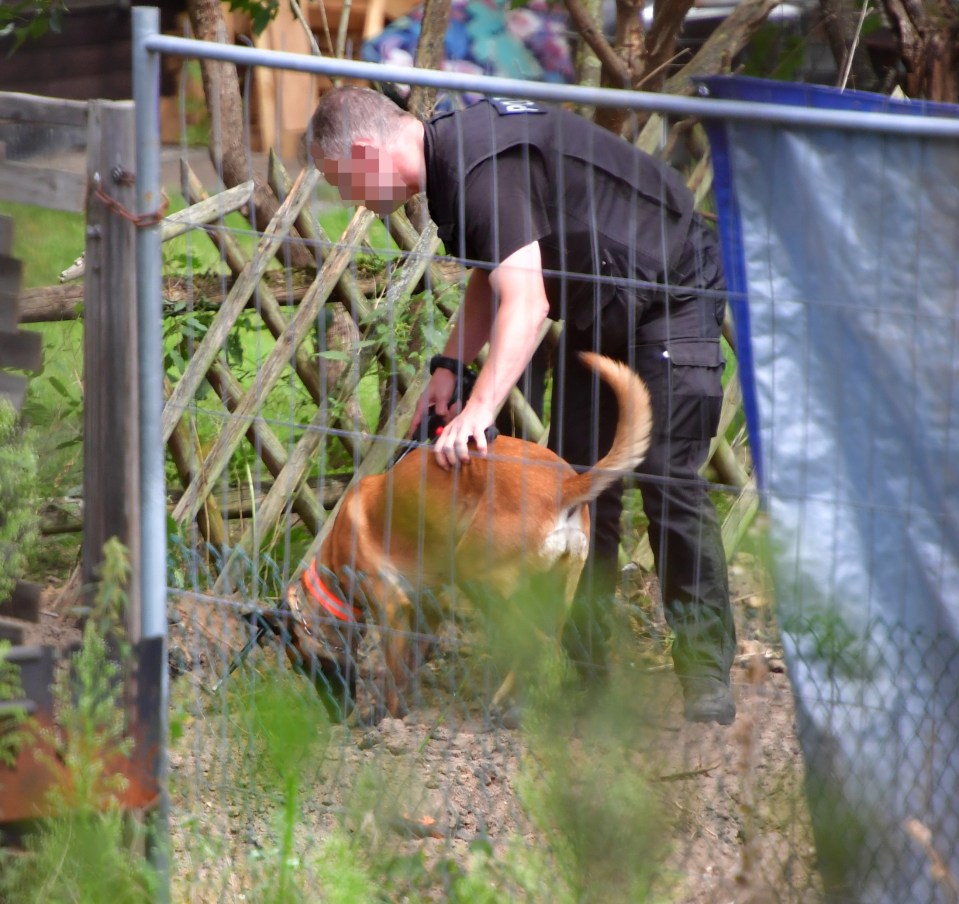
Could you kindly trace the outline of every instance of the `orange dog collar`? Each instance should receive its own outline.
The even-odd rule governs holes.
[[[301,580],[304,588],[308,595],[322,608],[339,620],[350,622],[357,621],[360,617],[361,613],[359,609],[350,606],[342,600],[325,585],[318,572],[315,559],[303,574]]]

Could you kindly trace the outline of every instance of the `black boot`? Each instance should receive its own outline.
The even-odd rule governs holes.
[[[720,679],[712,677],[680,677],[685,697],[684,716],[687,721],[703,723],[714,722],[724,725],[729,725],[734,721],[736,714],[736,705],[729,685]]]

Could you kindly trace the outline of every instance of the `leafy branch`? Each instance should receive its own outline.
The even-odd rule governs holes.
[[[60,33],[62,29],[63,15],[67,10],[64,0],[15,0],[15,2],[0,4],[0,40],[13,35],[14,43],[7,56],[16,52],[25,41],[40,38],[49,31]]]

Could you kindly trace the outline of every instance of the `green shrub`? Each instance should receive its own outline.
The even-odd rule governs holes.
[[[0,719],[0,765],[12,767],[16,764],[21,745],[27,738],[23,725],[27,719],[26,711],[18,708],[6,712]],[[22,699],[23,692],[18,665],[7,660],[7,655],[11,645],[9,641],[0,640],[0,701],[14,701]]]
[[[36,501],[37,491],[37,455],[28,436],[24,432],[14,409],[6,400],[0,400],[0,600],[4,600],[11,592],[17,579],[24,573],[28,555],[38,536],[39,524]]]
[[[106,543],[100,583],[90,618],[85,623],[81,647],[58,673],[53,689],[55,729],[44,729],[28,718],[19,728],[39,744],[39,753],[57,772],[63,771],[66,779],[48,792],[47,801],[56,816],[39,820],[26,841],[26,850],[16,855],[0,851],[0,901],[21,904],[149,904],[156,899],[159,878],[143,855],[145,840],[143,828],[124,814],[119,797],[127,784],[124,776],[111,772],[109,759],[133,752],[126,721],[122,676],[131,662],[120,617],[126,600],[124,588],[130,574],[126,551],[115,538]],[[120,662],[109,648],[120,648]]]

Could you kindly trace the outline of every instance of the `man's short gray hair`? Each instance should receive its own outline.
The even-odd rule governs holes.
[[[347,86],[329,90],[323,94],[311,119],[309,137],[318,156],[325,159],[342,159],[349,156],[352,145],[361,137],[384,143],[395,130],[399,120],[410,116],[386,96],[372,89],[355,86]]]

